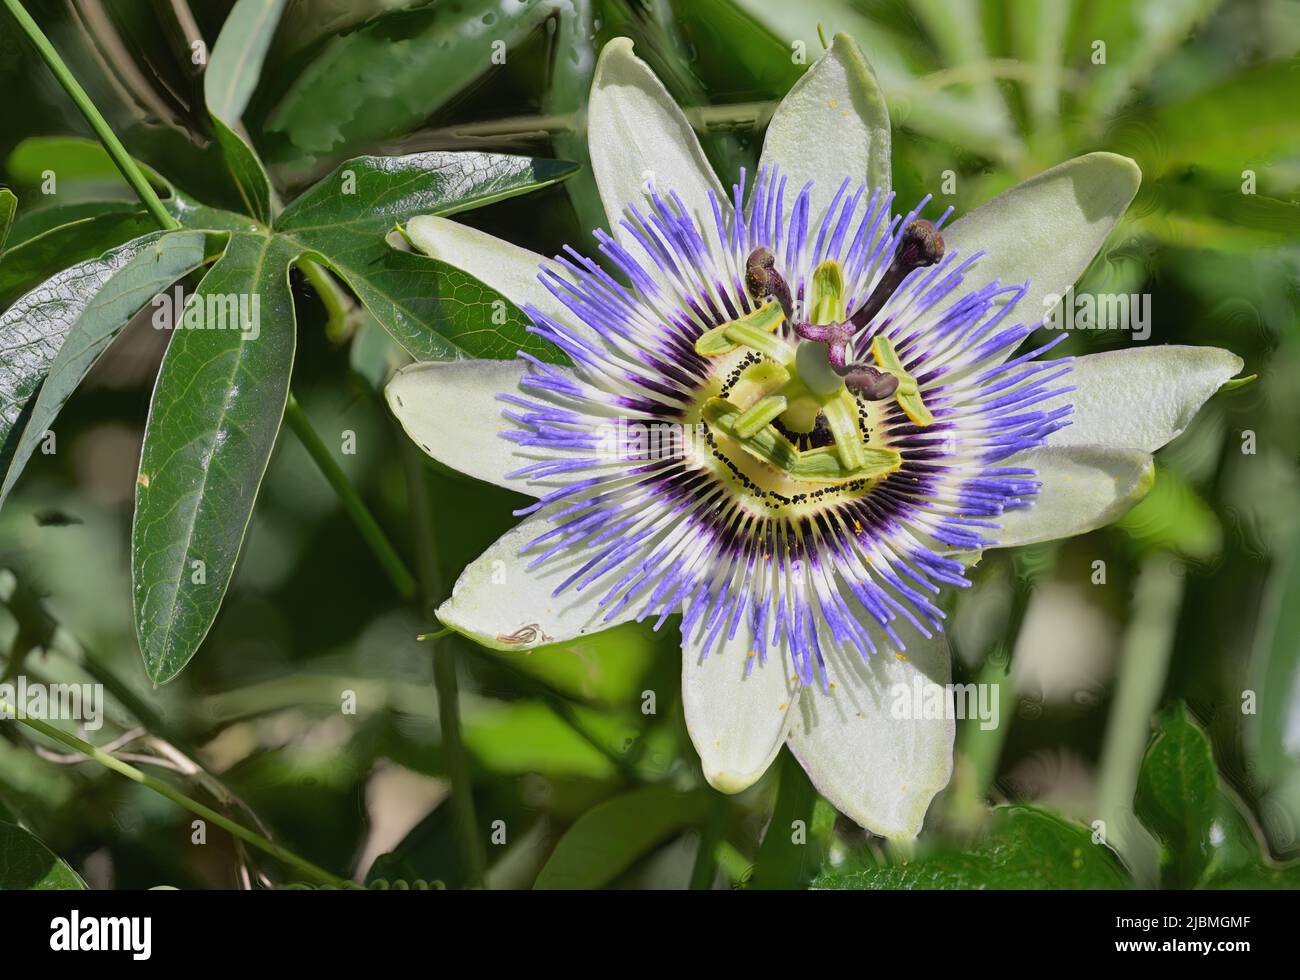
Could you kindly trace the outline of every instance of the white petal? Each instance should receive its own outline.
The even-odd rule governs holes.
[[[944,229],[945,247],[967,256],[982,250],[986,253],[967,273],[961,290],[968,293],[997,279],[1003,286],[1019,285],[1029,280],[1029,290],[1013,311],[1011,323],[1038,324],[1051,310],[1044,298],[1059,297],[1080,278],[1137,192],[1142,173],[1131,159],[1111,153],[1097,152],[1069,160],[1015,186]]]
[[[548,518],[533,515],[506,533],[465,569],[456,582],[451,597],[435,613],[440,622],[489,648],[506,651],[521,651],[594,633],[635,619],[635,602],[605,622],[607,609],[597,605],[622,569],[616,570],[614,579],[605,576],[577,592],[572,585],[557,597],[551,593],[593,555],[579,549],[554,556],[532,570],[526,567],[541,551],[535,550],[521,556],[520,550],[554,526]]]
[[[883,199],[891,188],[890,124],[884,97],[873,71],[855,41],[846,34],[837,34],[828,50],[793,87],[777,107],[766,134],[760,166],[776,164],[788,177],[785,205],[787,216],[798,193],[809,180],[813,181],[809,229],[814,235],[828,206],[847,175],[855,185],[865,181],[870,191],[878,188]]]
[[[1046,442],[1050,446],[1091,445],[1153,452],[1182,433],[1205,401],[1242,369],[1243,361],[1235,354],[1218,348],[1169,345],[1126,349],[1083,356],[1075,359],[1071,373],[1062,381],[1076,388],[1041,405],[1042,411],[1072,402],[1071,424],[1051,435]]]
[[[627,247],[632,240],[619,225],[629,203],[641,207],[649,200],[647,192],[651,180],[661,197],[676,192],[710,245],[716,243],[716,225],[708,195],[713,190],[726,214],[729,210],[723,191],[688,120],[650,68],[634,54],[630,39],[618,36],[604,46],[595,70],[588,111],[588,139],[592,167],[613,235]]]
[[[699,755],[706,779],[715,789],[727,793],[740,793],[761,777],[775,757],[785,739],[791,708],[798,700],[799,685],[783,643],[778,646],[769,645],[765,662],[759,662],[748,623],[740,625],[734,640],[718,640],[704,661],[698,657],[699,642],[684,642],[682,684],[684,713],[688,731]]]
[[[1000,519],[1002,530],[988,532],[997,542],[996,547],[1008,547],[1068,537],[1088,532],[1117,520],[1148,493],[1155,480],[1153,458],[1145,451],[1087,446],[1052,447],[1048,446],[1019,453],[1000,465],[1033,467],[1042,486],[1030,507],[1006,512]]]
[[[827,693],[816,687],[804,688],[788,742],[818,791],[847,816],[874,833],[896,840],[910,840],[918,834],[931,801],[951,777],[955,723],[948,689],[934,692],[946,711],[917,713],[914,702],[919,697],[924,708],[929,685],[947,685],[950,677],[949,653],[942,633],[928,641],[909,630],[906,651],[901,653],[871,624],[878,652],[865,662],[855,650],[843,650],[823,640],[822,647],[834,686]]]
[[[567,325],[576,320],[538,279],[543,266],[559,273],[562,268],[543,256],[473,228],[439,216],[417,216],[406,223],[406,232],[413,245],[425,254],[463,270],[503,295],[519,308],[532,303],[543,313]]]
[[[533,496],[547,492],[553,485],[505,476],[539,459],[499,435],[516,426],[501,414],[508,406],[497,397],[501,393],[518,393],[520,377],[532,367],[521,360],[464,360],[412,364],[398,371],[385,389],[388,404],[408,435],[423,451],[445,466],[475,478]],[[571,373],[567,368],[554,367],[556,372]]]

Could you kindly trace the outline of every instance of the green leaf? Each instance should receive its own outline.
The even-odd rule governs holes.
[[[151,246],[139,250],[102,283],[71,324],[30,409],[15,445],[16,429],[0,449],[0,505],[7,498],[24,467],[72,393],[102,353],[136,313],[170,285],[200,266],[205,258],[207,237],[204,233],[189,231],[150,236]]]
[[[1127,889],[1133,884],[1116,856],[1105,845],[1094,843],[1088,829],[1035,806],[1013,805],[996,808],[991,829],[965,851],[938,851],[901,864],[864,866],[856,869],[825,871],[814,883],[814,888],[835,889]]]
[[[396,250],[386,242],[385,235],[400,224],[419,214],[451,215],[555,183],[575,171],[574,165],[564,162],[498,154],[460,153],[422,153],[396,157],[362,157],[347,161],[289,205],[277,221],[277,232],[301,244],[304,251],[314,253],[346,282],[390,335],[417,360],[438,360],[465,357],[512,357],[520,348],[554,360],[555,351],[526,330],[530,321],[499,294],[468,274],[420,254]]]
[[[6,160],[6,168],[10,181],[19,188],[33,190],[35,201],[53,190],[55,199],[65,205],[113,197],[133,208],[139,208],[138,200],[102,146],[95,140],[82,137],[52,136],[27,137],[13,149]],[[46,179],[52,173],[56,182],[52,188],[46,185]],[[146,169],[146,175],[152,179],[153,174]]]
[[[1251,869],[1268,864],[1260,832],[1243,804],[1227,789],[1220,787],[1215,807],[1215,816],[1210,829],[1211,852],[1196,887],[1216,887],[1219,880],[1233,878]]]
[[[1208,560],[1219,554],[1222,543],[1222,530],[1213,509],[1178,473],[1166,466],[1157,466],[1153,489],[1116,523],[1125,532],[1144,549],[1151,551],[1162,549],[1173,549],[1190,558]]]
[[[97,257],[112,248],[149,233],[157,228],[157,224],[147,212],[135,210],[126,212],[111,212],[83,218],[39,234],[8,249],[0,266],[0,306],[5,306],[58,271],[78,262]]]
[[[484,650],[488,654],[570,696],[609,704],[638,702],[641,692],[645,690],[647,674],[660,654],[665,656],[677,649],[677,641],[650,630],[641,624],[627,623],[589,634],[562,644],[549,645],[534,650],[521,659],[518,654]]]
[[[29,176],[46,168],[57,167],[62,176],[65,160],[71,161],[76,171],[96,178],[95,184],[101,197],[132,193],[103,147],[95,141],[76,137],[31,137],[19,144],[8,160],[11,173]],[[251,217],[198,203],[147,165],[136,161],[149,181],[160,193],[166,210],[189,228],[248,232],[259,230]],[[114,212],[139,212],[139,206],[132,195],[132,200],[95,200],[55,206],[30,212],[15,222],[15,235],[21,228],[24,239],[73,220]]]
[[[16,196],[8,188],[0,188],[0,256],[3,256],[10,232],[17,204]]]
[[[19,299],[0,316],[0,447],[0,459],[7,466],[14,448],[13,437],[31,409],[32,401],[65,339],[98,290],[135,257],[151,249],[162,233],[154,233],[123,245],[98,258],[82,262],[60,272]],[[142,297],[141,305],[150,298]]]
[[[238,186],[248,214],[264,222],[270,219],[272,188],[264,167],[251,146],[240,133],[242,115],[257,84],[263,62],[286,0],[238,0],[222,27],[204,75],[204,97],[213,122],[215,136],[223,151],[228,167]]]
[[[1023,150],[1016,134],[1008,128],[1005,107],[980,100],[969,93],[931,86],[924,76],[944,67],[935,61],[930,45],[920,45],[853,6],[836,0],[802,0],[786,3],[769,0],[728,0],[779,38],[789,57],[800,52],[809,66],[823,52],[817,28],[828,38],[841,31],[850,34],[860,44],[882,87],[895,125],[959,146],[965,151],[984,154],[996,159],[1015,159]]]
[[[634,790],[597,805],[578,819],[559,842],[535,882],[536,889],[595,889],[606,885],[631,866],[639,858],[674,834],[705,819],[710,805],[708,794],[701,792],[682,794],[665,785],[652,785]]]
[[[562,0],[551,60],[551,75],[543,91],[541,106],[543,113],[550,115],[574,114],[574,118],[582,118],[590,92],[597,55],[594,7],[592,0]],[[556,132],[553,137],[553,151],[563,158],[574,161],[581,169],[564,185],[585,238],[585,247],[574,241],[573,247],[592,252],[597,245],[591,231],[606,226],[607,218],[590,164],[585,126],[575,126]]]
[[[1260,169],[1261,165],[1300,148],[1300,114],[1295,113],[1296,68],[1290,59],[1251,68],[1179,102],[1164,106],[1124,133],[1144,170],[1155,176],[1181,166],[1193,166],[1219,174],[1236,185],[1240,183],[1243,169]]]
[[[136,202],[117,200],[103,200],[51,205],[27,212],[16,218],[10,231],[9,245],[12,247],[58,227],[100,215],[129,213],[141,211]]]
[[[295,321],[288,276],[298,252],[293,243],[269,235],[235,234],[221,257],[202,280],[193,300],[200,322],[175,329],[153,393],[138,476],[132,542],[132,566],[136,631],[148,675],[158,684],[172,679],[192,658],[210,628],[224,598],[283,415],[295,350]],[[246,332],[213,305],[240,301],[256,319]]]
[[[88,890],[85,882],[68,864],[52,852],[38,839],[22,828],[12,824],[0,822],[0,890]]]
[[[265,129],[282,136],[288,145],[272,157],[278,162],[304,163],[341,154],[381,139],[409,132],[481,75],[494,68],[495,42],[503,42],[508,48],[552,14],[552,5],[538,0],[503,3],[499,0],[467,0],[457,4],[435,4],[380,16],[359,29],[330,40],[317,57],[303,69],[268,118]]]
[[[1059,112],[1066,35],[1070,18],[1070,5],[1066,3],[1007,4],[1006,11],[1009,22],[1009,43],[1014,54],[1022,61],[1033,65],[1035,72],[1023,85],[1030,113],[1037,127],[1050,128]]]
[[[672,12],[685,40],[699,54],[692,66],[712,94],[721,101],[748,99],[781,100],[807,68],[795,63],[790,47],[773,33],[741,10],[733,0],[672,0]],[[810,64],[816,54],[815,49],[807,60]]]
[[[1300,238],[1300,204],[1240,191],[1240,167],[1229,188],[1194,170],[1145,183],[1134,208],[1137,227],[1176,247],[1255,253],[1261,248],[1281,246]]]
[[[1276,865],[1269,862],[1262,862],[1255,865],[1213,880],[1208,887],[1223,890],[1285,890],[1292,891],[1300,889],[1300,862],[1294,862],[1284,865]]]
[[[1080,97],[1084,108],[1098,126],[1129,98],[1136,87],[1144,82],[1166,54],[1184,41],[1219,5],[1220,0],[1170,0],[1157,4],[1136,4],[1126,0],[1094,0],[1079,7],[1081,15],[1075,18],[1071,48],[1087,80]],[[1106,44],[1105,64],[1097,65],[1090,62],[1093,43],[1099,40]],[[1207,137],[1215,134],[1203,131]]]
[[[1172,887],[1191,887],[1199,880],[1211,853],[1211,830],[1218,803],[1219,786],[1209,739],[1190,718],[1184,705],[1180,701],[1167,709],[1158,721],[1156,736],[1143,759],[1135,799],[1135,811],[1142,822],[1163,844],[1162,864]]]
[[[484,769],[497,774],[520,775],[530,772],[545,772],[549,778],[573,776],[594,779],[606,779],[616,774],[611,758],[581,735],[545,704],[537,701],[516,700],[471,712],[465,717],[465,744]],[[574,705],[572,710],[581,720],[585,731],[597,738],[612,752],[616,752],[635,730],[614,715]]]

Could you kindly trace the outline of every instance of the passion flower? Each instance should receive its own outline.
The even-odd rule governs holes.
[[[1145,493],[1154,478],[1150,453],[1181,432],[1199,406],[1242,365],[1233,354],[1210,348],[1156,347],[1070,359],[1043,356],[1057,341],[1021,349],[1049,311],[1043,302],[1078,279],[1134,195],[1141,175],[1131,160],[1102,152],[1070,161],[1031,179],[949,226],[947,212],[925,220],[928,198],[899,215],[890,186],[888,114],[874,76],[853,41],[840,35],[775,111],[756,176],[723,191],[686,119],[625,38],[601,53],[589,109],[590,156],[612,231],[597,233],[604,265],[568,249],[552,261],[440,217],[415,218],[406,230],[416,248],[466,270],[513,300],[571,364],[561,366],[534,359],[416,364],[388,385],[388,402],[415,441],[442,464],[534,497],[521,522],[464,571],[437,617],[445,624],[496,650],[526,650],[636,620],[662,627],[680,613],[686,721],[710,784],[729,793],[751,786],[787,742],[822,794],[865,828],[893,838],[915,837],[931,799],[951,776],[954,717],[898,717],[890,708],[894,688],[949,681],[940,589],[966,586],[965,570],[984,550],[1078,534],[1114,520]]]

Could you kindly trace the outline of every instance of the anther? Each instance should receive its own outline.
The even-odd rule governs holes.
[[[757,303],[763,303],[770,297],[778,302],[787,319],[792,317],[793,311],[790,287],[775,268],[776,258],[771,249],[761,246],[751,252],[746,261],[745,284],[749,294]]]
[[[899,379],[894,375],[864,363],[856,363],[836,371],[844,378],[844,382],[849,391],[868,401],[878,401],[887,399],[894,395],[899,385]]]
[[[883,276],[862,307],[852,315],[851,322],[856,330],[866,326],[892,296],[908,275],[915,269],[936,264],[943,256],[945,246],[941,235],[931,222],[918,219],[907,225],[902,231],[890,265]]]

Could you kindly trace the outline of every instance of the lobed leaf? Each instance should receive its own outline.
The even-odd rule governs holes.
[[[276,232],[291,239],[339,274],[388,333],[417,360],[441,360],[468,357],[510,358],[520,349],[554,360],[555,351],[527,331],[530,321],[509,301],[467,273],[420,254],[395,249],[384,240],[387,233],[409,219],[422,214],[451,215],[556,183],[575,171],[570,163],[499,154],[461,153],[424,153],[395,157],[362,157],[347,161],[288,206],[277,221]]]
[[[163,233],[157,232],[131,241],[96,258],[80,262],[58,273],[16,301],[0,317],[0,462],[7,466],[15,447],[14,438],[31,411],[34,397],[68,334],[101,288],[136,257],[152,249]]]
[[[271,235],[233,234],[224,253],[207,273],[194,296],[199,322],[174,331],[154,389],[140,463],[132,538],[132,571],[136,631],[148,675],[158,684],[172,679],[189,662],[211,627],[228,587],[285,408],[295,349],[295,320],[289,284],[289,266],[299,255],[294,243]],[[234,329],[215,304],[231,300],[258,304],[255,329]]]
[[[34,399],[24,410],[26,418],[20,431],[16,426],[0,450],[0,505],[5,500],[31,456],[65,403],[99,357],[135,314],[163,290],[204,263],[208,236],[201,232],[186,231],[147,236],[151,244],[134,252],[130,258],[107,278],[71,322]]]
[[[73,264],[102,255],[108,250],[157,229],[157,222],[145,211],[134,209],[129,211],[111,211],[74,220],[30,237],[5,251],[4,260],[0,267],[0,308],[7,305],[57,272]]]

